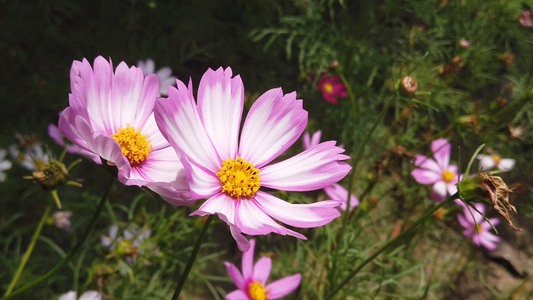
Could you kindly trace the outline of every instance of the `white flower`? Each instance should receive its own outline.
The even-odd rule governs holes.
[[[3,149],[1,149],[0,152],[0,182],[1,182],[5,181],[6,177],[6,175],[3,171],[9,170],[12,166],[12,165],[11,161],[5,159],[5,157],[7,153],[7,151]]]
[[[143,72],[145,76],[155,73],[159,81],[160,86],[159,90],[159,94],[163,96],[168,95],[168,86],[176,84],[176,77],[172,75],[172,69],[167,66],[163,67],[156,71],[155,70],[155,62],[149,58],[144,61],[139,59],[137,65]]]
[[[479,159],[480,169],[486,171],[496,168],[503,171],[507,171],[512,170],[516,162],[514,159],[508,158],[503,158],[500,156],[495,154],[489,155],[480,154],[475,158]]]
[[[71,230],[71,220],[72,212],[68,211],[59,211],[54,213],[52,217],[54,226],[55,226],[60,229],[70,232]]]
[[[100,300],[102,299],[102,295],[96,291],[88,291],[84,293],[78,298],[77,297],[77,293],[74,291],[70,291],[60,296],[61,297],[57,300]]]

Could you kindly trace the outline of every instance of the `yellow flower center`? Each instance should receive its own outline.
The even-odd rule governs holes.
[[[474,231],[477,235],[478,234],[482,232],[482,228],[481,224],[475,224],[473,225]]]
[[[223,161],[223,165],[218,173],[216,174],[220,179],[222,186],[222,191],[234,198],[238,200],[242,197],[248,198],[253,197],[260,187],[260,182],[259,169],[255,169],[253,165],[239,157],[235,160],[231,159]]]
[[[248,293],[249,297],[253,300],[265,300],[269,299],[268,290],[264,285],[257,281],[253,281],[255,282],[250,283],[248,287]]]
[[[443,181],[447,182],[451,182],[454,178],[455,177],[454,173],[453,173],[450,171],[447,170],[442,173],[442,177]]]
[[[326,92],[330,94],[333,92],[333,85],[329,83],[325,83],[323,87]]]
[[[129,161],[133,168],[141,163],[148,158],[153,147],[150,143],[152,142],[148,139],[148,135],[142,135],[140,127],[137,131],[132,127],[128,124],[125,129],[120,128],[117,133],[110,136],[119,143],[122,153]]]
[[[500,161],[501,160],[501,156],[497,155],[492,155],[491,157],[495,163],[496,164],[498,164]]]

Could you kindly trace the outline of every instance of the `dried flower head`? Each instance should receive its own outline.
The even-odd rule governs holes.
[[[45,164],[38,170],[33,172],[32,176],[26,177],[29,179],[33,179],[46,190],[52,190],[56,187],[65,183],[69,177],[68,172],[64,164],[56,160],[51,160],[49,163]]]
[[[491,172],[481,172],[475,176],[462,180],[458,185],[460,198],[467,203],[479,200],[490,203],[493,207],[507,222],[514,230],[518,231],[522,230],[513,225],[512,220],[517,216],[517,210],[509,201],[509,195],[512,191],[499,176],[495,176],[491,175]]]

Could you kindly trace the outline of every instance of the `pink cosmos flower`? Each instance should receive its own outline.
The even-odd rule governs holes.
[[[71,79],[71,93],[69,97],[70,106],[61,113],[59,123],[59,132],[75,145],[88,152],[87,158],[93,159],[94,155],[98,155],[109,165],[118,167],[118,180],[127,185],[145,186],[160,194],[165,200],[174,205],[191,205],[195,202],[190,199],[185,172],[177,154],[158,130],[153,113],[153,109],[157,96],[159,85],[155,75],[144,76],[140,68],[133,67],[129,68],[124,62],[119,63],[114,73],[112,63],[98,56],[94,62],[94,70],[87,60],[73,62],[70,75]]]
[[[343,211],[347,209],[348,190],[339,184],[336,183],[331,185],[324,187],[324,191],[330,199],[343,201],[340,207]],[[311,137],[309,133],[305,132],[303,136],[303,149],[306,150],[310,148],[319,144],[321,136],[321,130],[317,130]],[[350,208],[358,207],[359,203],[358,199],[352,194],[350,196]]]
[[[172,75],[172,69],[167,66],[161,68],[155,72],[155,62],[149,58],[144,61],[139,59],[137,65],[143,72],[145,76],[155,73],[159,81],[159,94],[164,96],[168,95],[168,86],[176,84],[176,77]]]
[[[266,284],[270,274],[271,268],[271,258],[267,257],[261,257],[254,265],[253,260],[255,244],[255,240],[250,240],[250,248],[247,252],[243,253],[242,260],[242,274],[235,265],[227,262],[225,264],[228,274],[238,288],[239,289],[229,293],[226,297],[227,300],[250,300],[267,299],[272,300],[281,298],[289,294],[297,288],[300,284],[301,278],[301,274],[296,274],[276,281],[267,285]]]
[[[422,184],[433,184],[432,190],[430,196],[433,200],[441,202],[445,200],[448,195],[452,195],[457,192],[458,172],[458,166],[449,164],[451,148],[449,142],[445,139],[437,139],[432,142],[431,146],[434,159],[421,155],[417,155],[414,163],[417,168],[412,171],[412,175],[416,181]]]
[[[495,226],[499,223],[499,219],[495,218],[484,220],[485,207],[482,203],[474,203],[475,208],[465,206],[461,201],[463,209],[464,216],[458,214],[458,221],[464,228],[463,235],[471,238],[476,245],[484,247],[489,250],[495,250],[497,247],[497,243],[500,242],[501,238],[489,232],[491,225]]]
[[[489,155],[480,154],[475,157],[479,159],[480,169],[484,171],[490,170],[494,168],[505,171],[512,170],[516,162],[514,159],[508,158],[503,158],[497,154]]]
[[[347,86],[341,81],[340,76],[337,75],[331,76],[325,73],[320,76],[317,86],[318,90],[322,92],[322,95],[325,100],[333,104],[337,104],[338,102],[337,98],[343,98],[348,97]]]
[[[297,100],[295,92],[284,95],[281,88],[271,89],[259,97],[249,111],[239,136],[244,99],[244,87],[240,76],[232,77],[232,70],[219,68],[216,72],[210,69],[203,75],[198,88],[198,102],[194,101],[192,82],[187,86],[178,80],[176,88],[170,86],[168,99],[158,99],[155,109],[155,115],[158,126],[165,137],[179,153],[188,176],[192,199],[208,198],[198,210],[190,214],[202,216],[216,214],[229,225],[232,233],[242,251],[246,251],[249,246],[242,234],[259,235],[274,233],[305,239],[303,235],[282,226],[272,219],[278,220],[294,227],[307,228],[325,225],[340,215],[338,208],[342,202],[332,200],[309,204],[290,204],[258,188],[263,187],[288,191],[306,191],[319,189],[339,181],[348,173],[351,167],[342,161],[350,157],[341,154],[345,150],[336,146],[334,141],[321,143],[293,157],[280,162],[269,164],[292,145],[302,133],[307,124],[307,113],[302,106],[302,100]]]

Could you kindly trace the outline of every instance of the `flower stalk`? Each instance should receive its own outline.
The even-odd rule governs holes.
[[[33,235],[30,243],[27,250],[23,256],[20,264],[17,270],[4,295],[5,296],[10,295],[19,279],[32,253],[38,238],[47,219],[52,205],[51,202],[46,208],[44,213]]]
[[[388,242],[379,249],[372,255],[359,264],[356,268],[343,279],[343,281],[326,296],[325,299],[332,299],[335,294],[339,292],[345,284],[346,284],[364,267],[371,262],[378,256],[385,251],[394,246],[398,246],[403,240],[407,241],[406,237],[410,236],[416,228],[417,228],[421,225],[429,218],[431,218],[434,212],[448,204],[458,197],[458,192],[457,194],[452,195],[442,202],[436,205],[430,209],[422,216],[417,220],[408,228],[396,237]]]
[[[190,272],[204,240],[208,229],[213,220],[214,215],[209,215],[206,221],[198,238],[184,270],[177,287],[173,296],[171,300],[177,300],[183,288],[188,276]]]
[[[54,275],[62,269],[76,254],[81,248],[95,224],[108,199],[109,194],[114,181],[113,177],[106,188],[97,208],[84,232],[79,240],[66,257],[65,257],[52,269],[47,273],[17,290],[12,293],[8,293],[2,298],[0,300],[6,300],[11,299],[21,294],[30,290],[48,279]]]

